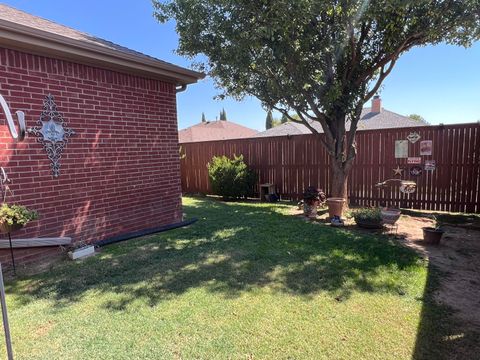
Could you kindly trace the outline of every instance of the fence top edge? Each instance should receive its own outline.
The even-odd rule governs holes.
[[[452,129],[471,128],[480,127],[480,122],[470,122],[472,123],[449,124],[430,125],[410,127],[402,127],[378,129],[361,129],[357,130],[357,135],[360,134],[376,133],[376,132],[385,134],[403,131],[418,131],[433,130]],[[319,135],[324,136],[322,132],[321,134],[306,134],[284,135],[278,136],[256,137],[225,139],[201,141],[197,142],[194,141],[190,142],[179,142],[179,145],[194,145],[209,144],[235,142],[259,142],[280,140],[289,139],[287,140],[306,138]]]

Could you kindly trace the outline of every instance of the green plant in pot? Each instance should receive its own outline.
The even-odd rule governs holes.
[[[29,209],[25,206],[13,204],[3,203],[0,208],[0,233],[7,233],[15,231],[20,229],[24,226],[29,222],[38,218],[37,212]]]
[[[304,215],[310,218],[315,218],[317,214],[318,206],[324,203],[326,199],[326,196],[322,189],[319,189],[313,186],[308,186],[305,190],[303,194],[303,203]]]
[[[380,229],[383,227],[381,209],[377,208],[362,208],[356,209],[351,211],[351,215],[352,215],[357,225],[363,228],[374,229]]]
[[[422,229],[423,231],[424,241],[429,244],[438,245],[444,233],[444,231],[440,228],[441,224],[440,223],[436,217],[434,217],[435,223],[435,227],[423,227]]]

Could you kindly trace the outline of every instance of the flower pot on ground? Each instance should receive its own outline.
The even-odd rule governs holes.
[[[87,257],[92,255],[95,254],[95,250],[93,245],[77,245],[79,246],[72,248],[69,252],[68,250],[68,255],[70,259],[75,260]]]
[[[431,227],[425,227],[421,229],[423,230],[424,242],[428,244],[438,245],[444,233],[443,229]]]
[[[401,209],[389,208],[383,208],[381,211],[381,217],[384,224],[393,225],[397,222],[400,217],[401,213]]]
[[[314,218],[317,216],[318,206],[318,202],[304,202],[303,208],[304,212],[304,215],[309,218]]]
[[[25,207],[26,206],[5,203],[0,206],[0,232],[5,234],[6,233],[10,233],[19,230],[29,222],[33,220],[37,219],[38,216],[36,212]]]
[[[383,222],[380,208],[362,208],[358,209],[352,211],[352,215],[356,223],[360,227],[370,229],[383,229]]]
[[[342,217],[343,213],[344,206],[346,201],[344,198],[337,198],[334,197],[326,199],[330,218],[335,218],[333,217],[338,216],[340,218]]]
[[[323,191],[313,186],[308,186],[305,190],[303,194],[303,208],[305,216],[311,218],[315,218],[317,214],[318,206],[324,203],[326,197]]]

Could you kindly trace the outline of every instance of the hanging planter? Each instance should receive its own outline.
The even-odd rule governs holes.
[[[7,234],[19,230],[29,222],[38,218],[37,212],[30,210],[24,206],[12,204],[4,203],[0,208],[0,233]]]

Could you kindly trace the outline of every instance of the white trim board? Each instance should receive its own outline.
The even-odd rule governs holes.
[[[37,247],[52,246],[69,245],[73,240],[69,237],[55,237],[53,238],[40,238],[18,239],[12,239],[12,248],[22,248]],[[10,248],[9,240],[4,240],[0,240],[0,249],[6,249]]]

